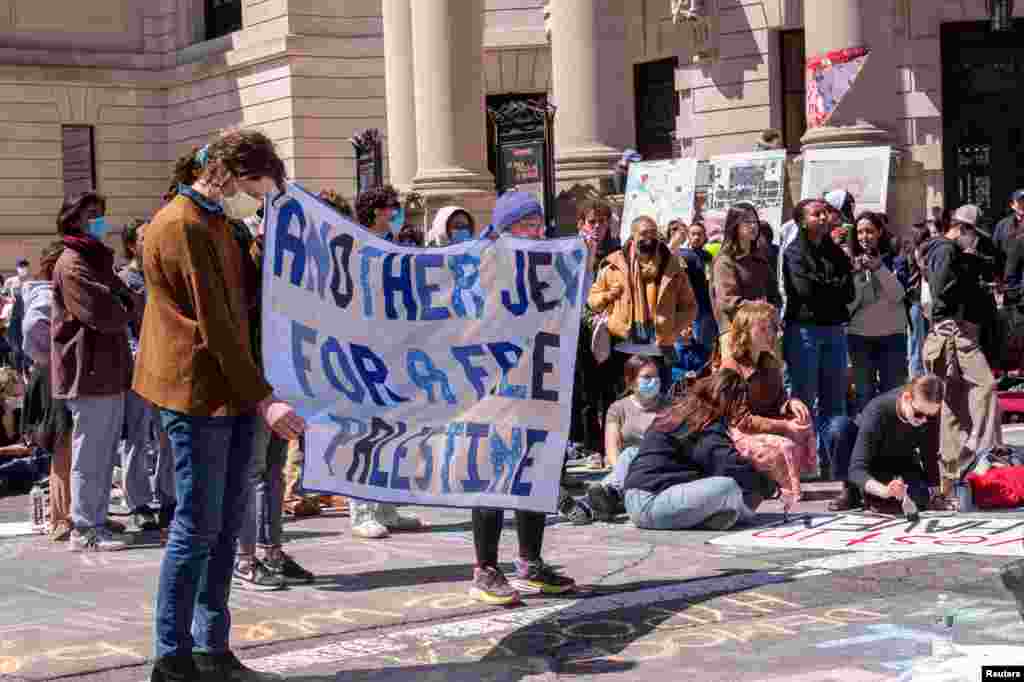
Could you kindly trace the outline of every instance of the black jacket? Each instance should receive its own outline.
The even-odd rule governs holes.
[[[855,295],[852,266],[848,257],[827,235],[816,245],[808,238],[806,230],[800,229],[799,234],[783,252],[783,280],[786,296],[785,321],[811,325],[832,326],[847,323],[850,319],[848,304],[853,302]]]
[[[648,430],[636,456],[631,464],[624,482],[624,490],[638,489],[657,494],[677,484],[690,482],[714,476],[726,476],[734,479],[746,495],[755,492],[764,497],[770,497],[774,492],[774,484],[747,461],[740,459],[724,423],[719,422],[698,433],[687,434],[661,432],[653,428]]]
[[[981,284],[987,265],[984,259],[965,253],[958,242],[945,238],[936,238],[927,243],[925,254],[927,268],[927,278],[932,298],[931,320],[936,323],[946,319],[963,320],[982,326],[991,323],[991,307],[989,303],[992,296]]]

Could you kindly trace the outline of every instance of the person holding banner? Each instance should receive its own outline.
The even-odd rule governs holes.
[[[697,315],[697,302],[686,271],[680,260],[659,238],[657,222],[648,216],[639,216],[631,224],[631,237],[620,251],[611,254],[607,259],[607,266],[600,272],[589,293],[588,304],[595,313],[607,313],[613,351],[608,372],[620,373],[628,355],[615,347],[626,342],[651,346],[658,352],[662,387],[668,387],[672,384],[671,369],[675,362],[675,344],[684,330],[691,328]]]
[[[699,380],[683,398],[660,414],[648,430],[625,478],[625,507],[633,523],[639,528],[656,530],[679,530],[698,527],[724,531],[741,522],[754,520],[754,511],[763,499],[774,494],[775,485],[739,456],[729,435],[729,425],[740,420],[748,412],[749,386],[738,372],[725,368],[704,379]]]
[[[463,208],[458,206],[447,206],[438,210],[434,218],[432,226],[427,235],[427,246],[445,246],[472,240],[477,236],[475,222],[471,214]]]
[[[561,594],[574,590],[576,585],[574,580],[557,572],[541,558],[546,520],[545,513],[517,510],[515,514],[520,556],[514,560],[515,574],[510,582],[498,566],[498,547],[503,527],[504,511],[500,509],[474,508],[471,513],[476,562],[470,596],[483,603],[505,605],[520,602],[522,592],[550,594]],[[507,233],[513,236],[540,239],[544,232],[543,208],[533,195],[523,192],[506,192],[497,200],[492,217],[493,234],[499,235]]]
[[[143,323],[132,389],[158,407],[174,455],[177,504],[161,569],[156,605],[156,659],[151,678],[152,682],[192,682],[196,680],[253,682],[271,678],[244,667],[229,649],[230,614],[228,604],[238,533],[243,520],[257,414],[284,440],[295,440],[305,431],[305,422],[290,405],[275,398],[251,352],[249,312],[254,291],[245,274],[245,259],[223,209],[224,200],[242,193],[258,196],[284,185],[284,165],[267,136],[255,131],[228,132],[200,151],[195,164],[201,169],[194,185],[177,187],[176,195],[155,215],[147,229],[143,262],[148,291],[147,310]]]
[[[393,242],[404,218],[397,191],[390,184],[361,193],[356,199],[356,215],[360,224],[377,237]],[[351,531],[354,536],[366,539],[380,539],[388,537],[391,531],[419,530],[423,525],[418,517],[400,514],[394,504],[352,500],[350,506]]]

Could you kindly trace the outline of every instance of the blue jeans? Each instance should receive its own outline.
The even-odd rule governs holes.
[[[876,396],[903,385],[907,378],[907,338],[905,334],[873,337],[850,334],[848,338],[850,359],[853,367],[856,396],[856,411],[860,412]]]
[[[621,493],[624,487],[624,482],[630,466],[632,462],[639,452],[639,448],[635,446],[630,446],[621,451],[619,457],[613,467],[611,472],[602,479],[602,484],[615,489]]]
[[[227,652],[231,625],[228,601],[236,551],[236,541],[246,510],[248,475],[256,423],[254,417],[195,417],[161,409],[161,421],[170,441],[174,459],[177,504],[160,573],[155,620],[157,657],[197,652],[222,653]]]
[[[239,535],[239,545],[247,550],[257,543],[263,547],[279,547],[282,541],[284,486],[284,469],[287,456],[287,442],[276,436],[264,422],[257,425],[254,442],[254,452],[250,465],[246,517]]]
[[[791,397],[799,399],[814,411],[816,428],[820,446],[824,431],[831,419],[846,415],[848,351],[846,330],[841,325],[829,326],[807,325],[790,322],[785,327],[783,349]]]
[[[910,377],[915,378],[926,374],[923,358],[923,345],[930,329],[930,322],[924,315],[922,307],[918,302],[910,307],[910,334],[908,340],[908,353],[910,364]]]
[[[731,477],[717,476],[679,484],[666,489],[656,495],[647,491],[633,488],[626,491],[624,503],[631,520],[638,528],[658,530],[679,530],[701,526],[711,515],[724,511],[733,511],[737,513],[736,522],[752,520],[755,516],[744,501],[742,489]]]

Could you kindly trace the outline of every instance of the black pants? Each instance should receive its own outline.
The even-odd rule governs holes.
[[[504,511],[496,509],[483,509],[477,508],[472,510],[472,523],[477,567],[498,567],[498,546],[503,527]],[[520,558],[529,561],[535,561],[540,559],[546,520],[546,514],[537,512],[515,511],[516,519]]]

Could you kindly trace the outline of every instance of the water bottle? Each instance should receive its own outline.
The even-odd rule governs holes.
[[[48,514],[48,502],[46,492],[40,484],[35,484],[30,492],[30,515],[33,531],[39,533],[45,533]]]
[[[949,599],[947,594],[938,594],[936,609],[936,616],[935,623],[940,631],[933,636],[931,646],[931,657],[938,659],[952,658],[956,656],[954,641],[954,629],[956,618],[956,611]]]

